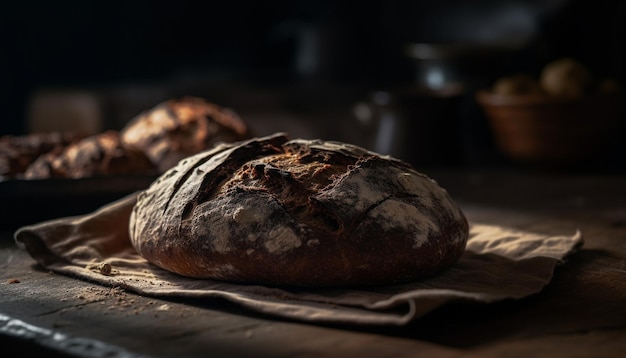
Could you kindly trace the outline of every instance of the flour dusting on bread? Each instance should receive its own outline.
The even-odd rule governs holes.
[[[433,274],[453,264],[464,250],[469,232],[467,221],[461,210],[444,189],[431,179],[403,161],[349,144],[332,141],[296,139],[290,141],[283,133],[220,146],[185,159],[165,174],[141,195],[131,217],[131,241],[139,253],[160,267],[190,277],[272,285],[326,286],[382,284],[402,282]]]

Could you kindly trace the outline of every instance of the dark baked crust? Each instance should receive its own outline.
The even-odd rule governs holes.
[[[185,159],[158,179],[141,194],[131,216],[130,233],[131,241],[139,253],[155,265],[184,276],[269,285],[326,286],[388,284],[407,281],[433,274],[454,263],[464,251],[468,235],[468,223],[463,213],[444,189],[406,163],[344,143],[291,139],[277,135],[221,146]]]
[[[99,176],[134,174],[156,174],[156,168],[143,153],[133,149],[123,147],[120,140],[119,132],[110,130],[99,134],[87,137],[64,148],[59,152],[53,152],[41,156],[28,167],[24,174],[24,179],[73,178],[79,178]]]
[[[144,152],[151,161],[163,172],[175,165],[179,160],[207,149],[219,142],[232,142],[250,138],[249,130],[247,126],[234,111],[230,110],[196,97],[184,97],[180,99],[172,99],[162,103],[132,119],[121,131],[121,137],[125,146]]]
[[[7,135],[0,137],[0,177],[11,178],[19,178],[38,157],[47,153],[59,153],[65,147],[82,139],[86,135],[70,132],[52,132],[50,133],[34,133],[23,135]]]

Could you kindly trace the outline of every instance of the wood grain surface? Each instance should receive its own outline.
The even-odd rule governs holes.
[[[0,232],[0,345],[3,357],[43,352],[48,356],[106,356],[187,357],[422,357],[623,357],[626,351],[626,175],[606,173],[551,173],[510,170],[422,170],[446,188],[461,206],[471,222],[490,223],[549,234],[571,234],[580,229],[585,241],[581,250],[556,269],[552,282],[540,293],[522,300],[485,304],[462,303],[445,306],[404,327],[362,327],[307,324],[276,319],[253,313],[221,300],[209,300],[201,303],[149,298],[51,273],[37,266],[27,253],[16,247],[10,231]],[[66,341],[55,345],[46,333],[56,334]],[[19,324],[36,326],[40,331],[30,331]]]

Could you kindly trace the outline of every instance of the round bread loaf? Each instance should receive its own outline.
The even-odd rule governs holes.
[[[133,118],[121,131],[121,139],[124,146],[142,151],[159,169],[161,173],[175,165],[179,160],[207,149],[220,142],[233,142],[251,138],[250,130],[245,122],[233,111],[197,97],[185,97],[178,99],[173,99],[163,102]]]
[[[21,179],[24,173],[31,164],[41,156],[47,154],[53,155],[60,152],[66,147],[83,139],[86,135],[75,132],[43,132],[41,133],[33,133],[21,135],[5,135],[0,138],[0,177]]]
[[[104,132],[84,138],[77,142],[64,147],[61,151],[48,153],[37,158],[26,170],[24,174],[24,179],[72,178],[78,178],[132,174],[152,174],[156,175],[157,171],[153,164],[142,152],[129,148],[124,147],[121,142],[119,132],[113,130],[109,130]]]
[[[404,282],[436,273],[454,263],[464,251],[468,236],[468,223],[463,213],[443,188],[405,162],[348,144],[333,141],[290,139],[279,133],[271,136],[222,145],[184,159],[161,176],[139,196],[130,218],[131,243],[144,258],[163,269],[188,277],[268,285],[315,286],[377,285]]]

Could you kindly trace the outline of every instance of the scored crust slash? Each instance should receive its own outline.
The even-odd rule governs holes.
[[[464,214],[445,189],[406,162],[346,143],[320,140],[290,139],[281,132],[270,136],[222,145],[184,159],[153,182],[151,186],[140,194],[130,218],[130,238],[135,249],[150,262],[169,271],[194,278],[256,284],[318,287],[389,284],[403,282],[434,274],[455,263],[465,249],[470,228]]]

